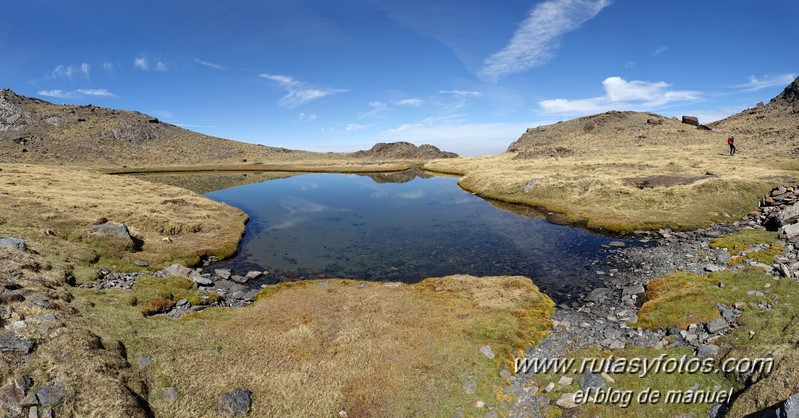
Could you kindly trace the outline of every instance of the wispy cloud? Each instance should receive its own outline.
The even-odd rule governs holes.
[[[425,102],[421,99],[417,98],[407,98],[409,99],[405,99],[394,101],[394,104],[398,106],[409,107],[419,107]]]
[[[65,99],[66,98],[76,98],[81,97],[74,92],[65,91],[58,89],[54,89],[52,90],[42,90],[38,91],[38,95],[46,97],[59,98]]]
[[[796,74],[791,73],[787,74],[783,74],[774,76],[764,75],[763,78],[758,78],[754,76],[750,76],[748,83],[734,86],[737,89],[747,92],[752,92],[773,87],[784,87],[792,83],[797,78]]]
[[[368,125],[364,125],[351,123],[348,123],[345,128],[345,132],[348,133],[356,132],[364,129],[368,127]]]
[[[376,101],[369,102],[370,110],[363,112],[359,113],[359,118],[374,117],[379,115],[389,110],[388,103],[384,102]]]
[[[115,95],[106,89],[78,89],[77,92],[83,95],[89,96],[100,97],[115,97]]]
[[[281,107],[288,108],[293,108],[324,97],[339,93],[347,92],[347,89],[324,88],[314,87],[304,82],[297,80],[290,76],[262,73],[260,77],[277,83],[281,88],[287,92],[278,102]]]
[[[578,116],[602,112],[610,110],[651,110],[675,102],[694,101],[700,99],[700,93],[693,91],[687,91],[669,90],[670,85],[664,82],[635,81],[627,81],[619,77],[609,77],[602,82],[605,92],[604,96],[574,100],[560,99],[544,100],[538,103],[545,114],[572,115]]]
[[[149,69],[150,65],[149,60],[145,57],[141,56],[135,58],[133,63],[135,68],[145,71]]]
[[[75,99],[87,97],[99,97],[104,98],[115,97],[115,95],[106,89],[79,89],[75,91],[66,91],[58,89],[54,89],[52,90],[44,90],[38,91],[38,95],[48,97],[66,99]]]
[[[578,28],[585,22],[593,18],[602,10],[611,4],[611,0],[549,0],[535,6],[530,12],[528,17],[521,24],[507,45],[501,50],[488,57],[479,73],[480,77],[489,81],[494,81],[503,76],[526,71],[544,64],[552,58],[559,45],[560,37]]]
[[[228,70],[231,68],[222,65],[209,62],[202,60],[198,58],[194,58],[194,61],[198,64],[217,70]]]
[[[167,72],[168,68],[167,64],[161,61],[151,62],[147,56],[141,56],[135,57],[133,62],[134,68],[144,71],[152,69],[159,72]]]
[[[105,71],[109,72],[113,72],[114,70],[114,64],[110,62],[106,61],[102,63],[102,67]]]
[[[81,74],[89,80],[91,76],[90,70],[91,66],[87,63],[83,63],[77,66],[69,65],[57,65],[50,73],[47,78],[53,79],[62,78],[67,78],[71,79],[75,74]]]
[[[653,52],[653,56],[657,56],[665,52],[668,48],[667,46],[662,46],[658,48]]]
[[[317,119],[317,115],[314,113],[307,114],[303,112],[298,116],[298,117],[297,121],[302,122],[310,122],[316,119]]]
[[[444,94],[448,94],[453,96],[457,98],[465,98],[478,97],[482,96],[482,93],[478,91],[455,90],[440,90],[439,93]]]

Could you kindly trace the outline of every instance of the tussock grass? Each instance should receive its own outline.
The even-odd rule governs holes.
[[[0,186],[0,217],[5,220],[0,226],[0,236],[18,236],[27,240],[31,248],[64,263],[69,263],[80,269],[87,266],[123,267],[123,269],[135,269],[131,261],[138,259],[151,263],[154,268],[172,262],[181,262],[188,265],[196,264],[202,256],[211,255],[225,258],[235,254],[247,217],[240,210],[211,200],[184,189],[142,181],[134,178],[106,175],[84,170],[40,166],[2,165],[2,180]],[[113,222],[126,224],[134,238],[142,242],[140,250],[121,240],[91,234],[91,225],[101,216]],[[185,203],[174,204],[170,200]],[[50,231],[54,236],[46,234],[46,230]]]
[[[759,230],[743,230],[735,233],[714,239],[710,242],[710,247],[715,248],[725,248],[731,251],[738,252],[742,252],[756,245],[772,245],[778,240],[779,232],[774,232]]]
[[[727,131],[704,131],[666,118],[660,126],[647,125],[646,120],[658,116],[644,113],[621,113],[584,118],[537,128],[528,132],[513,147],[515,151],[493,156],[430,161],[423,166],[426,170],[463,176],[459,184],[465,189],[482,196],[514,203],[526,204],[566,215],[569,222],[612,231],[624,231],[667,227],[678,230],[697,229],[718,221],[743,215],[757,208],[758,201],[771,187],[796,177],[795,160],[790,157],[789,141],[770,141],[766,147],[755,134],[735,135],[740,153],[732,158],[726,152]],[[677,175],[701,179],[690,184],[638,189],[629,180],[663,175]],[[570,149],[569,153],[553,154],[548,151],[554,146]],[[588,123],[596,125],[592,130],[584,130]]]
[[[253,391],[253,416],[285,416],[330,417],[345,409],[350,416],[406,417],[411,416],[451,416],[462,410],[468,417],[485,413],[471,404],[480,399],[491,409],[497,409],[499,388],[504,384],[497,373],[512,362],[510,354],[539,339],[549,327],[554,303],[524,277],[452,277],[425,280],[418,284],[391,287],[380,284],[341,280],[290,283],[267,288],[257,303],[245,309],[209,309],[176,321],[157,316],[146,318],[134,307],[126,303],[126,293],[117,290],[106,294],[83,290],[78,297],[88,325],[105,338],[123,340],[132,359],[147,353],[157,361],[146,370],[151,385],[149,399],[158,416],[212,416],[218,395],[241,385]],[[176,387],[181,398],[173,405],[160,396],[166,386]],[[474,379],[479,386],[476,395],[465,395],[461,384]],[[489,344],[498,356],[490,361],[479,350]]]

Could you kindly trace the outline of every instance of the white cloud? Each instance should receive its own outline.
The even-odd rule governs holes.
[[[102,67],[105,71],[110,72],[112,72],[114,69],[114,64],[110,62],[107,61],[102,63]]]
[[[627,68],[631,68],[636,66],[637,63],[634,61],[629,61],[625,63],[625,67]]]
[[[80,97],[73,92],[70,92],[56,89],[52,90],[44,90],[38,91],[38,95],[47,97],[60,98],[76,98]]]
[[[80,67],[81,72],[82,72],[87,79],[90,79],[90,65],[87,63],[82,63]]]
[[[57,65],[51,72],[47,78],[53,79],[60,78],[69,78],[71,79],[73,75],[78,74],[82,74],[88,79],[90,79],[90,64],[86,63],[83,63],[78,66],[66,65]]]
[[[663,46],[662,46],[658,48],[653,52],[653,56],[657,56],[665,52],[668,48],[669,47]]]
[[[593,18],[602,10],[610,4],[610,0],[548,0],[535,6],[530,12],[528,17],[521,24],[507,45],[501,50],[488,57],[479,73],[481,78],[491,81],[495,81],[502,76],[526,71],[544,64],[552,58],[555,50],[559,45],[559,38],[563,35],[576,29],[583,23]]]
[[[377,101],[373,101],[369,103],[370,109],[369,111],[362,112],[359,114],[359,118],[373,117],[378,115],[389,110],[388,103]]]
[[[83,95],[89,96],[100,97],[115,97],[115,95],[106,89],[78,89],[77,92]]]
[[[134,67],[138,69],[146,71],[151,67],[147,58],[142,56],[143,57],[136,57],[134,60]]]
[[[545,114],[573,115],[584,115],[598,113],[610,110],[650,110],[674,102],[694,101],[700,99],[700,93],[692,91],[679,91],[669,90],[670,85],[664,82],[632,81],[627,81],[619,77],[608,77],[603,82],[605,96],[573,100],[561,99],[544,100],[538,103]]]
[[[301,112],[297,120],[301,122],[310,122],[316,119],[317,119],[317,115],[313,113],[309,114],[307,114],[303,112],[302,114]]]
[[[168,70],[168,68],[166,64],[162,62],[158,61],[156,64],[155,70],[161,72],[167,72]]]
[[[92,97],[115,97],[115,95],[106,89],[79,89],[76,91],[66,91],[58,89],[54,89],[52,90],[42,90],[38,92],[39,95],[49,97],[67,99],[75,99],[82,98],[87,96]]]
[[[419,107],[425,102],[421,99],[417,98],[407,98],[409,99],[397,100],[399,101],[394,101],[394,104],[398,106],[413,107]]]
[[[457,98],[461,98],[478,97],[482,96],[482,93],[478,91],[455,90],[440,90],[439,93],[451,95]]]
[[[796,78],[796,74],[789,73],[791,74],[783,74],[775,76],[764,75],[761,80],[754,76],[750,76],[748,83],[736,86],[734,87],[743,91],[752,92],[771,87],[784,87],[792,83]]]
[[[322,88],[313,87],[304,82],[299,81],[289,76],[268,74],[264,73],[259,76],[276,83],[288,93],[279,100],[279,106],[287,108],[293,108],[306,103],[331,95],[349,91],[344,89]]]
[[[348,123],[345,128],[345,132],[347,133],[356,132],[368,127],[367,125],[362,125],[358,124]]]
[[[204,61],[198,58],[194,58],[194,61],[199,64],[213,69],[220,70],[228,70],[231,68],[222,65]]]

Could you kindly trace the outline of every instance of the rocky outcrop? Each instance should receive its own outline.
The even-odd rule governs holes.
[[[767,229],[780,232],[780,237],[785,240],[794,241],[799,239],[799,185],[786,185],[773,188],[769,195],[762,199],[760,204],[762,209],[761,219],[763,224]]]
[[[455,158],[459,156],[455,153],[442,151],[433,145],[425,144],[418,146],[408,142],[395,142],[391,143],[377,143],[369,150],[358,151],[350,155],[356,158],[381,159],[422,159]]]
[[[770,101],[768,105],[781,106],[796,106],[799,102],[799,77],[798,77],[777,96]]]
[[[699,126],[699,121],[698,117],[692,116],[683,116],[682,119],[682,123],[691,125],[695,126]]]
[[[26,125],[30,124],[32,117],[30,113],[24,111],[14,103],[19,101],[20,97],[18,96],[12,91],[8,89],[0,90],[0,132],[7,131],[21,131]]]

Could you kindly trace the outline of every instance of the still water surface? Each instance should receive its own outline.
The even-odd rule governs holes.
[[[533,210],[490,202],[462,190],[457,184],[457,178],[424,176],[400,183],[385,182],[386,177],[334,174],[308,174],[235,187],[205,194],[210,198],[233,205],[245,211],[251,218],[237,256],[226,263],[234,268],[261,267],[277,273],[305,277],[342,277],[368,280],[416,282],[424,278],[454,274],[489,275],[523,275],[532,278],[537,285],[554,296],[572,292],[576,287],[593,286],[598,283],[592,264],[608,255],[607,243],[618,239],[595,234],[582,229],[551,224]]]

